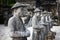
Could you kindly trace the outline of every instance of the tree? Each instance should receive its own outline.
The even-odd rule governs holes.
[[[11,6],[15,3],[15,0],[0,0],[0,4],[4,5],[2,4],[6,5]]]

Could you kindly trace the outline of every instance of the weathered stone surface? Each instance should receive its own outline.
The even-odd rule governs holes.
[[[3,25],[0,25],[0,40],[12,40],[12,39],[9,35],[9,28]]]

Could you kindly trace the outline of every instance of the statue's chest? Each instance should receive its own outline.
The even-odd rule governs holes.
[[[38,22],[42,19],[39,17],[37,17]]]
[[[24,29],[23,27],[23,23],[22,20],[21,20],[17,18],[16,20],[15,18],[15,24],[16,22],[15,26],[16,24],[15,29],[16,30],[20,30],[20,31]]]
[[[26,17],[21,17],[23,24],[24,24],[26,19],[28,18]]]

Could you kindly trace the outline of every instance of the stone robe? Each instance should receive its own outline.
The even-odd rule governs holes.
[[[25,28],[21,19],[22,18],[16,18],[18,17],[14,16],[10,18],[8,22],[8,26],[10,29],[10,33],[11,31],[10,35],[13,39],[14,40],[27,40],[27,36],[28,38],[30,36],[30,32]]]
[[[41,28],[45,27],[39,24],[41,22],[39,21],[38,20],[38,19],[36,15],[34,15],[30,20],[27,26],[30,27],[32,26],[33,27],[33,31],[32,40],[42,40],[42,36],[41,33],[42,35]]]

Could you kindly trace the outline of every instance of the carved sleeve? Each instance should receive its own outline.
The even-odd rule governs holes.
[[[14,25],[15,27],[14,23],[15,25],[13,18],[10,18],[8,22],[8,27],[10,32],[9,35],[12,36],[14,31]]]
[[[14,32],[13,37],[29,37],[30,35],[30,31],[26,29],[26,31],[15,31],[15,34]]]

